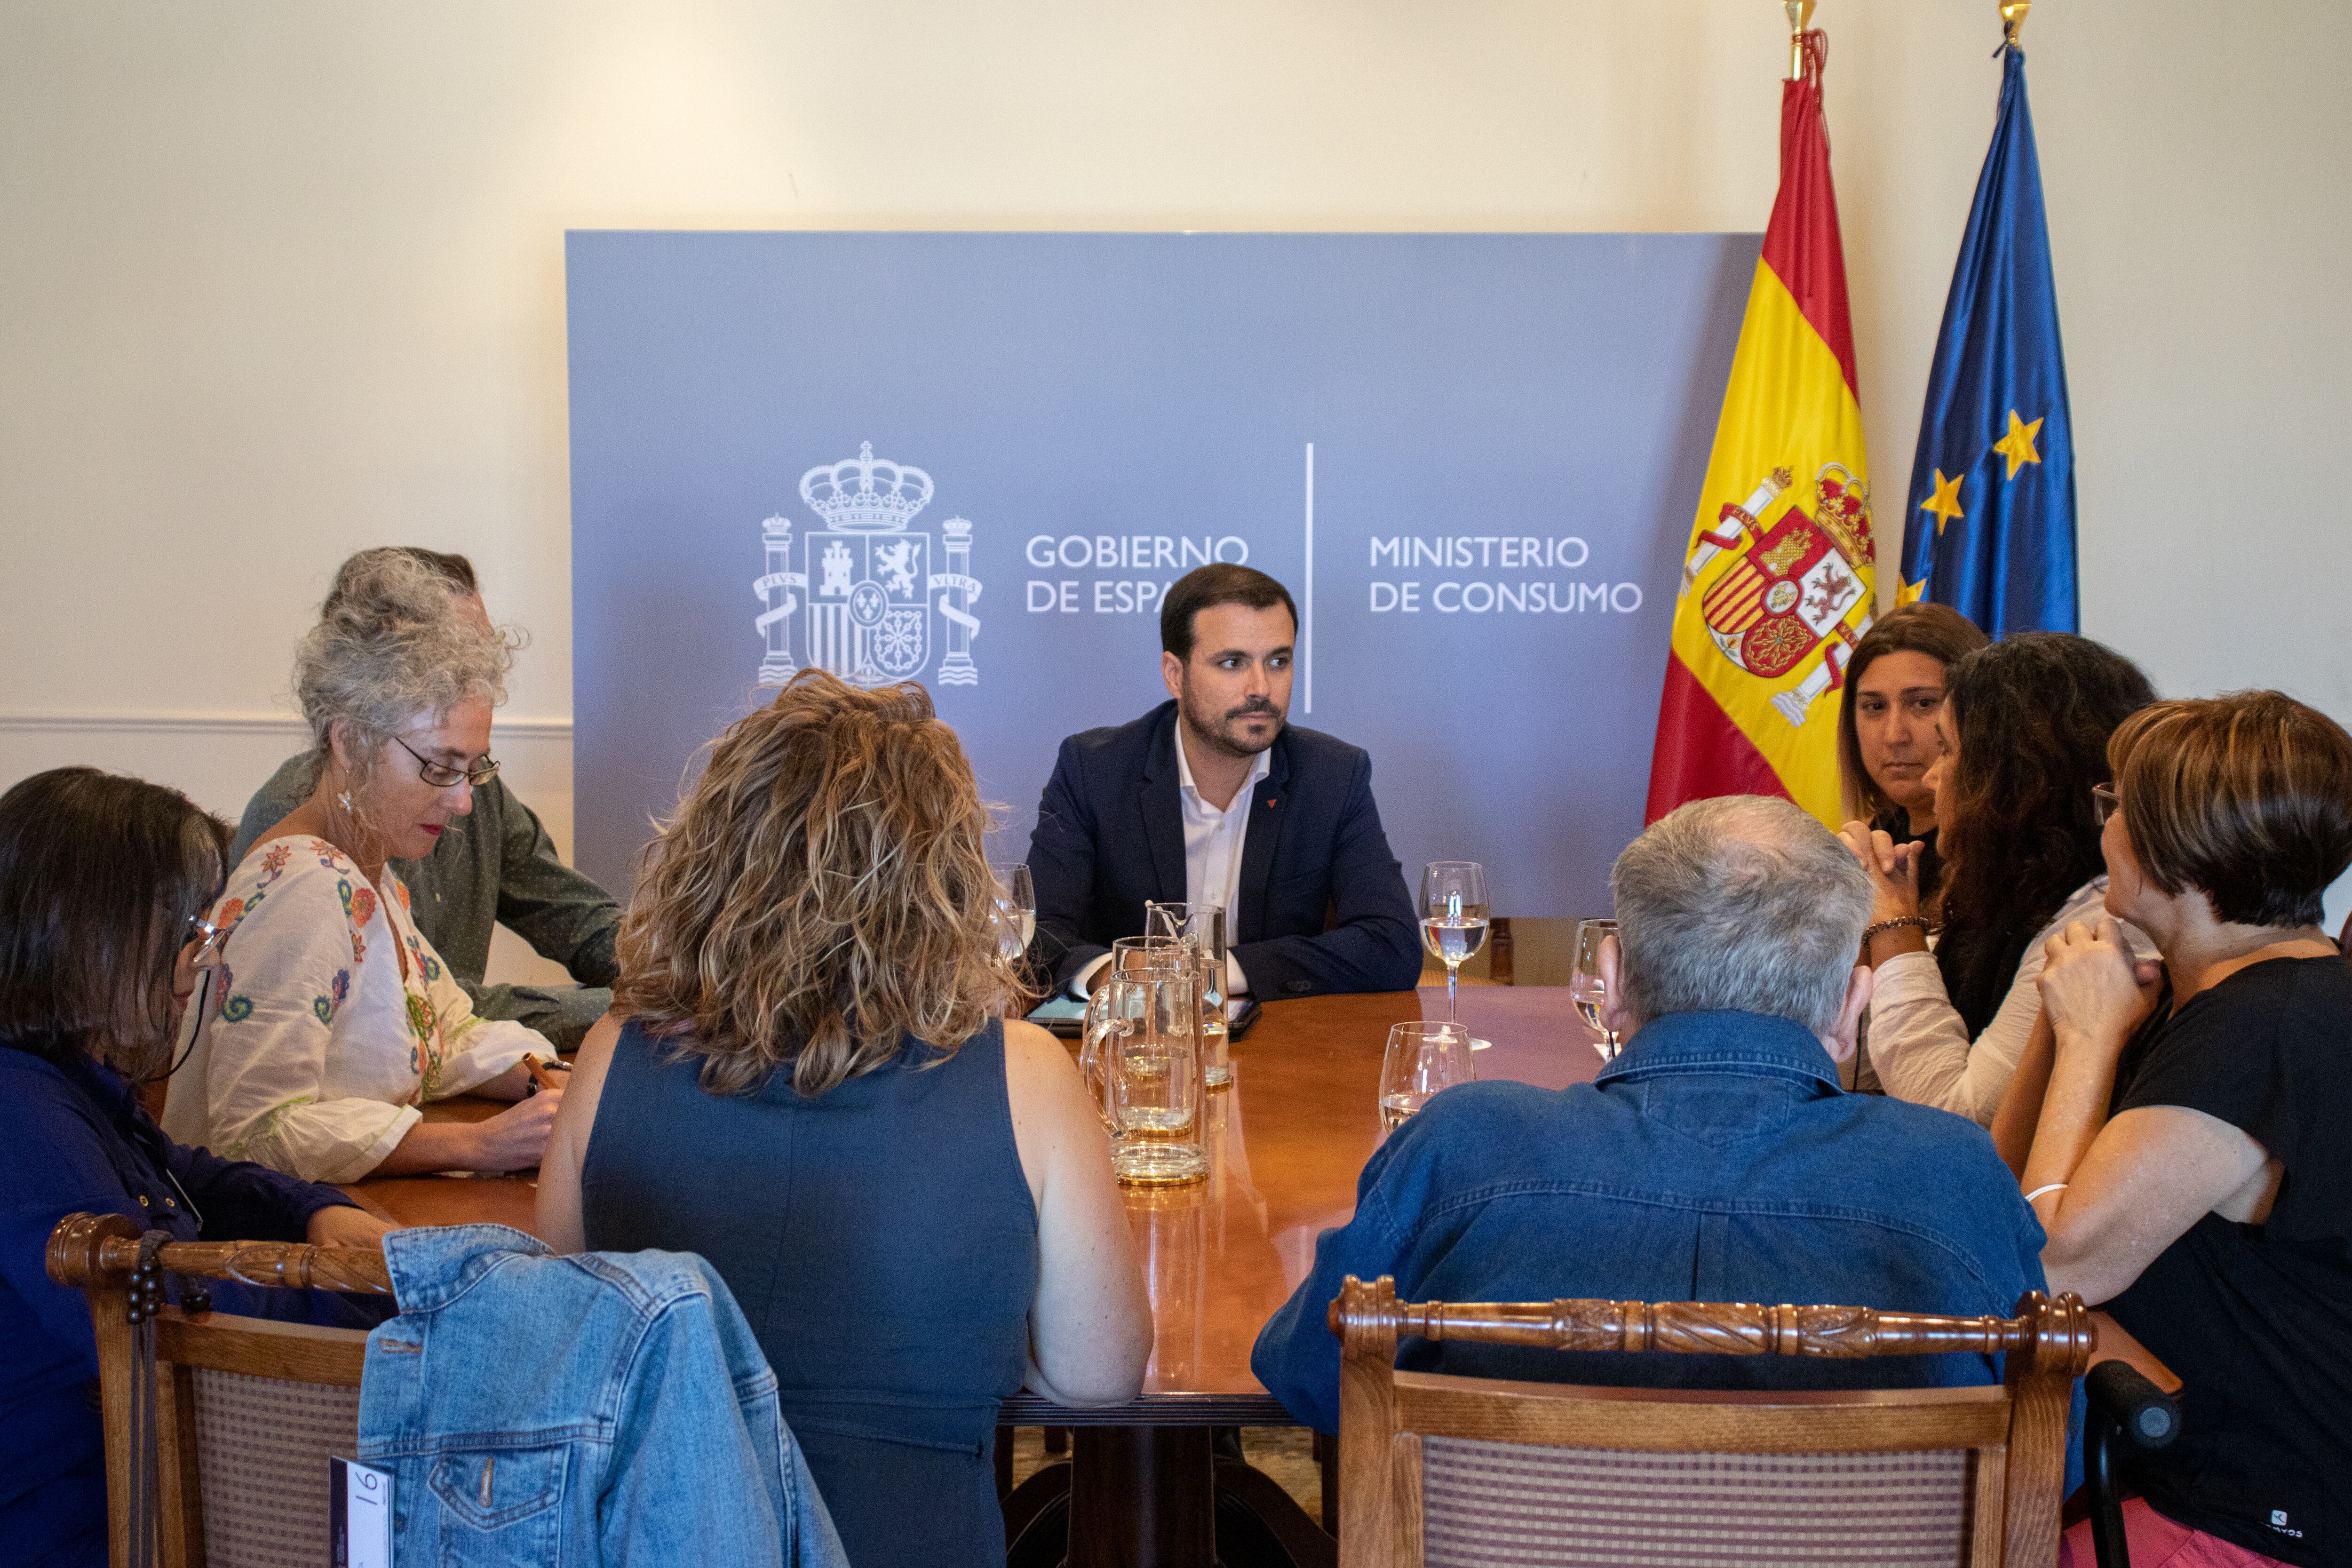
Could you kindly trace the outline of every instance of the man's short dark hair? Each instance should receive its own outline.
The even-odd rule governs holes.
[[[1299,623],[1296,605],[1286,589],[1271,576],[1246,566],[1223,563],[1198,567],[1173,584],[1163,600],[1160,626],[1163,649],[1188,663],[1195,642],[1194,622],[1201,610],[1235,603],[1257,610],[1279,604],[1290,613],[1295,633]]]
[[[417,546],[383,546],[362,551],[346,560],[339,569],[322,608],[322,616],[336,610],[347,595],[353,582],[383,556],[403,555],[433,570],[449,584],[453,594],[478,595],[479,592],[476,572],[468,558],[461,554],[438,552]]]

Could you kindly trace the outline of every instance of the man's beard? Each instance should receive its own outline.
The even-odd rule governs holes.
[[[1227,710],[1215,729],[1201,723],[1192,694],[1187,689],[1180,701],[1180,716],[1190,732],[1207,748],[1231,758],[1250,758],[1270,746],[1279,736],[1286,723],[1284,711],[1269,702],[1259,702]],[[1227,731],[1225,726],[1236,720],[1255,713],[1266,714],[1274,721],[1263,742],[1254,744]]]

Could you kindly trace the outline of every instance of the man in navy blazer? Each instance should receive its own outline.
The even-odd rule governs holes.
[[[1089,731],[1066,739],[1043,795],[1028,858],[1037,903],[1034,955],[1060,988],[1081,995],[1102,966],[1114,938],[1142,934],[1147,900],[1221,904],[1228,911],[1228,993],[1274,1000],[1324,993],[1401,990],[1416,985],[1421,968],[1416,918],[1371,794],[1368,753],[1325,733],[1286,726],[1297,619],[1290,595],[1270,576],[1235,564],[1201,567],[1171,587],[1161,608],[1162,674],[1171,700],[1126,725]]]

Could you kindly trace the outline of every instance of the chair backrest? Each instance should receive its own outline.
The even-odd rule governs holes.
[[[1388,1277],[1369,1284],[1349,1276],[1328,1314],[1340,1341],[1339,1568],[1435,1568],[1456,1563],[1638,1563],[1656,1568],[1741,1562],[2046,1567],[2057,1552],[2071,1386],[2090,1360],[2093,1329],[2079,1297],[2027,1294],[2011,1319],[1903,1315],[1852,1307],[1587,1300],[1515,1304],[1399,1303]],[[1397,1372],[1394,1359],[1401,1336],[1580,1350],[1845,1357],[1948,1352],[2006,1353],[2003,1385],[1840,1392],[1714,1392],[1526,1383]]]
[[[143,1482],[157,1503],[157,1556],[167,1568],[310,1568],[328,1561],[329,1455],[353,1453],[366,1333],[165,1307],[153,1319],[155,1475]],[[134,1466],[139,1463],[133,1392],[145,1370],[129,1306],[141,1227],[124,1215],[74,1215],[58,1223],[48,1243],[47,1267],[52,1279],[86,1293],[97,1342],[107,1468],[110,1563],[124,1568],[132,1561]],[[166,1272],[275,1288],[318,1288],[390,1295],[391,1283],[381,1252],[268,1242],[165,1243],[156,1259]]]

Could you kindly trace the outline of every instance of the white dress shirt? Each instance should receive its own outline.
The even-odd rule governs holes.
[[[1226,943],[1225,992],[1228,998],[1249,994],[1249,983],[1231,948],[1237,938],[1237,906],[1246,832],[1256,784],[1270,773],[1270,751],[1261,751],[1254,758],[1249,774],[1223,810],[1201,795],[1186,756],[1180,714],[1174,721],[1186,873],[1185,901],[1193,904],[1213,903],[1224,910]],[[1107,953],[1093,960],[1073,977],[1072,994],[1084,997],[1097,973],[1109,961]]]
[[[1223,810],[1208,802],[1198,790],[1186,754],[1179,715],[1176,749],[1185,851],[1187,902],[1216,904],[1225,911],[1225,932],[1228,947],[1224,986],[1228,996],[1248,994],[1249,984],[1231,950],[1237,934],[1237,904],[1246,832],[1256,785],[1270,771],[1270,752],[1262,749],[1255,757],[1248,775]]]

